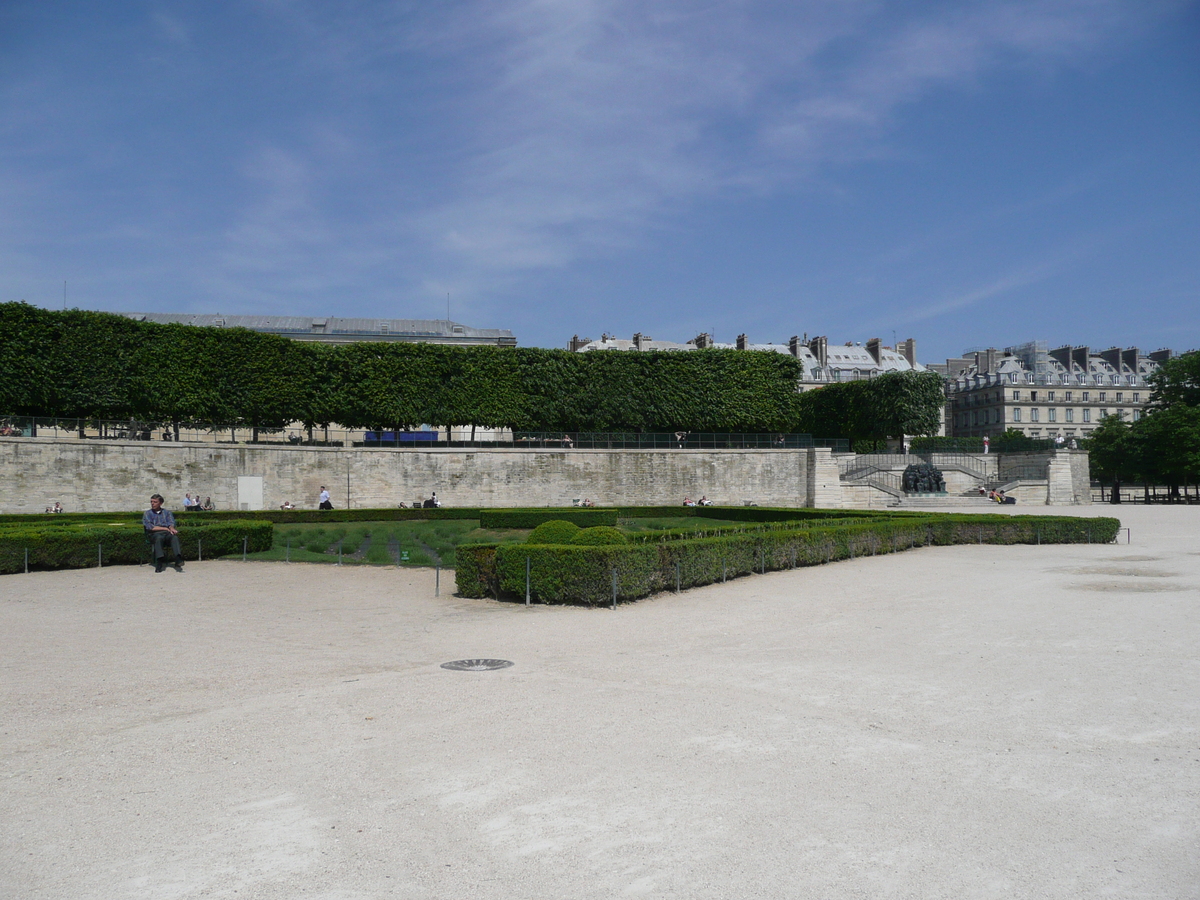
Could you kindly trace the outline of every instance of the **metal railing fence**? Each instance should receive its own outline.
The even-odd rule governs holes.
[[[445,431],[428,430],[410,431],[347,429],[339,426],[305,428],[295,424],[283,429],[256,429],[248,425],[218,428],[202,423],[169,423],[152,421],[49,417],[5,416],[0,417],[0,437],[31,437],[70,440],[120,440],[269,445],[274,446],[415,449],[432,447],[496,449],[804,449],[821,446],[842,454],[849,451],[849,442],[843,439],[819,439],[806,434],[700,432],[541,432],[519,431],[500,439],[468,440],[460,437],[467,429],[453,428],[454,439],[447,440]]]

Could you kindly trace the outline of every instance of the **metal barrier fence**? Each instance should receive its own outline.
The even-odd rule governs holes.
[[[455,438],[448,440],[444,431],[350,430],[338,426],[306,428],[297,425],[271,430],[241,426],[217,428],[198,423],[172,423],[74,418],[0,416],[0,437],[32,437],[71,440],[124,440],[267,445],[279,447],[338,447],[412,449],[432,447],[495,449],[802,449],[821,447],[840,453],[849,452],[849,442],[843,439],[817,439],[805,434],[677,432],[540,432],[518,431],[502,439],[470,440],[457,437],[469,429],[454,428]]]
[[[339,427],[305,429],[298,426],[281,429],[256,429],[250,426],[217,428],[201,423],[171,423],[131,420],[113,420],[84,418],[0,416],[0,437],[30,437],[77,440],[81,439],[224,443],[253,443],[283,445],[340,446],[357,436],[360,442],[365,434],[361,431],[352,432]]]
[[[807,434],[715,433],[701,432],[614,432],[610,433],[516,432],[511,445],[544,448],[579,449],[806,449],[820,446],[840,453],[849,451],[849,442],[844,439],[816,439]]]

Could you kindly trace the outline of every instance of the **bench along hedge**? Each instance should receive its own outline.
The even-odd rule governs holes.
[[[699,586],[746,574],[819,564],[866,555],[896,552],[921,546],[963,544],[1108,543],[1115,539],[1120,521],[1110,518],[944,514],[926,514],[794,527],[766,528],[706,537],[659,539],[652,533],[627,546],[591,547],[568,545],[490,544],[460,545],[457,551],[457,588],[464,597],[525,597],[526,559],[529,563],[531,598],[547,603],[607,604],[612,601],[612,570],[617,570],[619,600],[633,600],[661,590]]]
[[[140,522],[110,525],[40,525],[21,527],[0,524],[0,573],[9,574],[24,571],[26,550],[30,569],[88,568],[103,565],[140,564],[150,560],[150,547]],[[250,552],[268,550],[273,545],[273,524],[265,521],[243,520],[235,522],[180,523],[180,542],[185,560],[196,560],[201,553],[206,558],[242,553],[245,538]]]

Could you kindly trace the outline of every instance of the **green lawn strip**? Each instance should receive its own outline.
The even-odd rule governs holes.
[[[460,543],[485,541],[498,543],[525,540],[529,529],[480,529],[478,520],[387,521],[326,524],[300,523],[277,526],[271,549],[248,555],[253,559],[273,561],[291,560],[297,562],[338,563],[338,546],[340,541],[342,565],[396,566],[398,552],[408,554],[400,563],[406,567],[429,567],[439,565],[453,569],[455,549]],[[356,559],[355,554],[365,546],[365,551]]]

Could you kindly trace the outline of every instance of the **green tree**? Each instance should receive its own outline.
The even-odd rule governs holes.
[[[1163,362],[1158,369],[1146,379],[1152,387],[1149,405],[1155,408],[1165,408],[1178,404],[1190,407],[1200,407],[1200,351],[1191,351]]]
[[[1110,503],[1120,504],[1120,484],[1136,477],[1138,473],[1138,448],[1134,442],[1130,427],[1117,416],[1113,415],[1104,418],[1084,443],[1084,447],[1089,453],[1090,476],[1100,481],[1102,485],[1106,482],[1111,485]]]
[[[825,437],[842,437],[854,442],[873,442],[910,435],[928,435],[936,432],[945,400],[941,378],[934,373],[886,373],[872,379],[832,384],[802,393],[797,401],[799,430]]]
[[[1150,411],[1130,429],[1136,457],[1144,479],[1168,486],[1168,500],[1175,502],[1180,499],[1180,486],[1200,482],[1200,408],[1177,402],[1167,407]]]
[[[37,415],[56,415],[52,390],[52,363],[60,332],[60,322],[48,312],[26,303],[0,303],[0,414]]]

